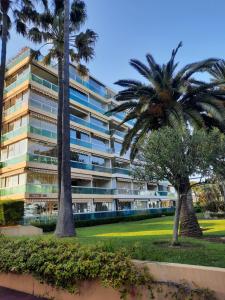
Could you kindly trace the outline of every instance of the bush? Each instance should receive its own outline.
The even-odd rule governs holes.
[[[0,225],[6,226],[9,225],[17,225],[22,219],[24,215],[24,202],[22,201],[12,200],[8,200],[6,201],[0,201]]]
[[[223,201],[213,200],[215,201],[210,201],[205,204],[204,206],[204,210],[212,212],[216,212],[215,213],[220,211],[225,212],[225,202]]]
[[[110,218],[95,219],[89,220],[83,220],[75,221],[75,224],[76,228],[83,227],[87,227],[99,225],[116,223],[123,222],[127,222],[136,221],[153,218],[157,218],[162,216],[162,214],[156,213],[154,214],[139,215],[125,216]],[[56,225],[56,221],[42,222],[44,221],[35,221],[30,224],[39,228],[42,228],[44,232],[53,232],[55,229]],[[164,215],[171,215],[171,212],[166,212],[168,213],[164,213]]]
[[[106,252],[101,246],[82,246],[78,243],[74,244],[69,244],[54,240],[45,241],[43,240],[34,240],[26,239],[14,241],[5,238],[1,238],[0,249],[0,272],[8,273],[11,272],[19,274],[30,274],[44,282],[56,287],[68,290],[70,292],[76,292],[79,287],[79,283],[86,280],[100,280],[103,285],[117,289],[123,294],[133,292],[134,288],[140,291],[142,286],[152,283],[152,278],[144,269],[136,267],[126,255],[123,251],[112,253]]]

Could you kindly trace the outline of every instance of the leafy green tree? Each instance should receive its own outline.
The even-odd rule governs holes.
[[[178,230],[180,222],[180,234],[183,236],[190,236],[197,237],[203,235],[198,225],[195,214],[188,216],[190,210],[185,206],[189,205],[193,208],[190,177],[197,174],[202,178],[207,178],[212,176],[215,171],[215,167],[218,163],[218,157],[224,156],[225,140],[225,136],[217,129],[206,131],[202,129],[191,131],[183,127],[172,128],[167,126],[161,129],[153,131],[143,142],[139,147],[139,153],[140,159],[144,161],[143,166],[137,168],[135,174],[139,179],[151,181],[154,180],[160,181],[166,179],[175,187],[178,195],[174,223],[173,244],[178,243]],[[181,215],[181,223],[180,220],[180,213]]]
[[[156,130],[165,126],[176,127],[178,123],[185,123],[187,127],[191,126],[199,128],[217,126],[224,130],[225,110],[224,104],[225,96],[225,91],[222,92],[217,88],[224,83],[224,79],[207,83],[195,79],[194,76],[197,72],[209,72],[214,64],[218,62],[218,59],[210,58],[202,61],[189,64],[177,71],[178,63],[175,62],[175,58],[178,51],[182,44],[180,43],[177,48],[172,51],[171,57],[167,63],[161,65],[157,63],[151,54],[146,54],[147,66],[136,59],[132,59],[130,63],[146,81],[142,82],[137,80],[120,80],[115,83],[124,88],[116,96],[116,100],[123,103],[107,113],[117,113],[125,110],[127,114],[122,123],[126,122],[130,120],[136,120],[133,128],[129,130],[124,139],[121,154],[125,153],[131,146],[131,159],[133,159],[137,153],[138,148],[142,143],[145,136],[153,130]],[[189,221],[182,224],[188,228],[196,221],[195,228],[199,227],[196,219],[194,210],[190,211],[191,207],[183,200],[183,207],[188,210],[186,215],[190,215]]]
[[[48,64],[53,60],[57,60],[58,66],[58,83],[59,87],[58,98],[57,135],[58,161],[58,189],[59,207],[60,211],[65,209],[63,207],[66,202],[70,203],[72,210],[71,189],[71,179],[70,170],[69,172],[70,164],[67,146],[69,135],[69,129],[68,124],[65,124],[67,117],[69,123],[69,110],[67,106],[67,102],[69,98],[69,88],[67,79],[63,77],[66,68],[68,68],[68,62],[64,64],[65,30],[64,20],[65,16],[64,11],[64,1],[54,0],[45,2],[44,11],[39,13],[38,17],[34,23],[34,25],[29,31],[29,37],[33,42],[42,44],[41,48],[47,46],[47,53],[44,58],[43,63]],[[79,0],[72,0],[71,6],[69,2],[69,22],[68,19],[66,27],[69,32],[69,55],[71,60],[77,64],[77,72],[82,75],[87,75],[88,69],[81,63],[82,61],[87,62],[94,57],[94,46],[97,39],[97,34],[88,28],[85,32],[80,32],[80,28],[85,22],[87,18],[86,7],[84,2]],[[60,224],[56,231],[57,235],[70,235],[69,231],[62,233],[62,227],[66,228],[66,216],[62,224],[62,219],[59,215]],[[65,181],[64,174],[67,173],[67,178]]]

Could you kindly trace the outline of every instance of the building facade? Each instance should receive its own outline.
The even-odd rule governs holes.
[[[113,98],[114,93],[103,84],[90,75],[84,79],[77,74],[75,66],[70,64],[70,117],[72,192],[74,211],[79,213],[88,212],[133,209],[146,209],[150,207],[172,206],[176,198],[174,190],[167,182],[155,183],[140,182],[131,178],[131,163],[129,159],[129,153],[121,157],[120,152],[123,138],[128,128],[132,127],[133,123],[129,122],[119,127],[117,127],[124,117],[123,113],[106,116],[104,112],[118,104]],[[1,152],[1,166],[0,173],[1,179],[0,200],[11,199],[21,199],[37,213],[45,214],[57,212],[57,167],[56,148],[57,128],[56,124],[58,88],[57,67],[43,65],[39,60],[31,60],[31,52],[29,48],[24,48],[7,66],[5,82]]]

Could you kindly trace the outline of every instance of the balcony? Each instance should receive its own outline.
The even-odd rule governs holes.
[[[112,172],[112,169],[110,168],[105,167],[92,164],[87,164],[79,162],[73,161],[71,161],[71,166],[72,168],[76,168],[86,170],[101,172],[110,173]]]
[[[108,195],[113,195],[113,189],[102,188],[94,187],[75,186],[72,186],[72,193],[77,194],[91,194]]]
[[[27,101],[21,101],[17,102],[17,103],[6,110],[3,111],[3,116],[5,117],[10,115],[16,112],[22,108],[23,106],[27,105]]]
[[[30,183],[26,185],[26,193],[39,194],[44,194],[57,193],[58,189],[57,185],[53,184],[45,184],[39,183],[41,184],[34,184]]]
[[[99,112],[103,114],[105,114],[106,110],[91,103],[90,103],[88,98],[80,96],[80,95],[73,93],[72,89],[71,91],[70,89],[70,99],[71,99],[76,102],[82,104],[84,106],[86,106],[94,110],[95,111]]]
[[[39,109],[45,112],[52,113],[50,114],[57,115],[57,109],[51,106],[47,105],[46,104],[36,100],[32,99],[29,100],[29,105],[32,107],[34,107]]]
[[[11,131],[2,135],[1,140],[3,142],[7,140],[11,139],[20,135],[27,132],[27,126],[22,126],[24,127],[21,127],[17,129]]]
[[[70,140],[71,144],[73,144],[84,147],[98,151],[100,151],[110,153],[112,152],[110,148],[98,145],[90,142],[84,141],[79,139],[71,138]]]
[[[31,79],[35,82],[48,88],[52,90],[57,93],[58,93],[58,86],[54,84],[49,81],[42,78],[34,74],[31,74]]]
[[[23,52],[7,63],[7,70],[8,70],[13,67],[19,63],[24,59],[29,56],[30,56],[30,49],[28,49]]]
[[[109,135],[109,130],[103,127],[98,126],[89,122],[78,117],[73,115],[70,115],[70,120],[74,122],[89,128],[102,132]]]
[[[0,191],[0,196],[6,196],[14,194],[22,194],[26,192],[26,185],[20,185],[13,187],[9,187],[1,188]]]
[[[35,134],[47,137],[53,139],[57,139],[57,134],[58,133],[54,132],[44,129],[38,128],[31,126],[29,126],[29,132]]]
[[[111,170],[113,170],[113,173],[117,173],[127,175],[131,176],[129,175],[131,175],[131,171],[132,170],[123,168],[115,167]]]
[[[0,168],[2,168],[10,166],[18,163],[25,162],[26,162],[26,154],[18,156],[17,156],[13,158],[7,159],[1,162],[0,163]]]
[[[18,86],[25,82],[25,81],[30,79],[30,74],[29,70],[25,72],[23,73],[25,74],[23,74],[19,76],[18,76],[17,80],[8,86],[4,88],[4,93],[8,93],[9,92]]]
[[[74,93],[72,89],[70,89],[70,99],[71,99],[76,102],[88,107],[103,114],[105,114],[106,110],[95,105],[89,102],[88,98],[80,96],[80,95]],[[58,93],[58,86],[38,76],[34,74],[31,74],[31,78],[33,81],[50,89],[53,91]]]
[[[57,158],[53,157],[40,155],[32,154],[27,154],[27,161],[32,162],[47,164],[53,165],[57,165],[58,163]]]

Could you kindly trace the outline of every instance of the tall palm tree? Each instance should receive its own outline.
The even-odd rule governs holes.
[[[0,0],[0,25],[1,47],[1,55],[0,78],[0,124],[2,124],[3,97],[4,95],[4,83],[6,68],[6,60],[7,44],[9,37],[9,32],[12,25],[14,22],[16,31],[24,36],[26,33],[26,23],[33,15],[33,6],[32,1],[28,0],[21,0],[17,1],[9,0]],[[1,136],[2,125],[0,126],[0,138]],[[11,19],[9,14],[10,10],[12,12]]]
[[[71,179],[70,155],[67,154],[70,153],[70,116],[69,93],[69,56],[70,58],[69,51],[70,47],[69,45],[69,41],[70,9],[69,0],[64,0],[64,56],[63,63],[64,61],[63,70],[63,98],[62,121],[62,131],[63,141],[62,145],[61,180],[60,203],[57,223],[56,230],[56,235],[61,236],[73,236],[75,232],[74,227],[72,204]]]
[[[175,58],[178,51],[182,44],[181,42],[177,48],[172,51],[171,57],[167,63],[162,65],[158,64],[150,53],[146,55],[147,65],[135,59],[130,60],[130,64],[145,78],[145,82],[134,80],[120,80],[115,83],[124,88],[116,96],[116,100],[123,103],[108,112],[109,114],[125,111],[127,114],[122,123],[126,122],[130,120],[136,120],[133,128],[129,130],[124,139],[121,153],[125,153],[131,146],[131,158],[133,159],[137,153],[139,145],[141,144],[145,136],[154,129],[158,129],[164,126],[176,126],[177,122],[181,122],[188,126],[203,127],[207,127],[213,124],[223,124],[225,119],[225,109],[223,104],[225,99],[225,93],[220,91],[218,87],[224,83],[224,78],[208,83],[197,80],[193,77],[197,72],[210,71],[213,65],[218,62],[218,59],[210,58],[202,61],[189,64],[177,71],[178,63],[175,62]],[[201,236],[202,233],[197,220],[189,194],[184,199],[182,205],[180,230],[182,235],[193,236]],[[185,185],[191,187],[188,176],[185,180]]]
[[[67,157],[64,157],[65,145],[65,139],[67,143],[69,131],[68,126],[65,122],[69,122],[69,114],[67,110],[67,99],[69,99],[69,92],[68,83],[64,77],[65,68],[68,68],[68,63],[64,62],[65,57],[64,28],[69,29],[69,55],[72,61],[76,62],[78,72],[83,75],[87,75],[88,69],[80,62],[83,60],[87,62],[94,57],[94,45],[98,35],[93,31],[88,29],[84,32],[79,32],[81,27],[85,23],[87,16],[85,2],[78,0],[73,0],[70,6],[69,21],[67,15],[67,25],[64,24],[64,19],[66,16],[64,13],[66,6],[64,10],[65,1],[54,0],[45,2],[44,12],[40,13],[33,27],[29,31],[29,38],[36,43],[42,43],[42,48],[48,45],[48,52],[43,61],[45,64],[49,64],[52,60],[56,59],[58,63],[58,81],[59,89],[58,98],[57,131],[58,165],[58,197],[59,209],[69,197],[65,196],[65,192],[68,192],[67,195],[71,194],[71,187],[67,188],[63,184],[72,184],[69,176],[64,183],[65,163],[67,166],[67,174],[70,164],[68,157],[68,151],[66,151]],[[57,235],[70,235],[71,230],[63,231],[66,227],[66,217],[63,222],[61,218],[61,209],[60,212],[56,232]]]

